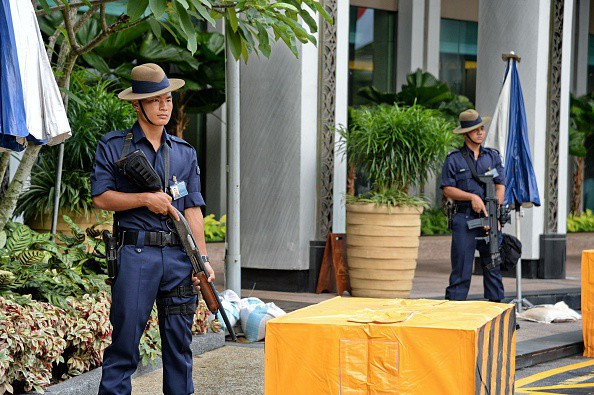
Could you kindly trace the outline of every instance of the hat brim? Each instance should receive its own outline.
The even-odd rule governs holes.
[[[491,117],[483,117],[481,122],[479,124],[466,128],[461,128],[460,126],[453,130],[453,133],[458,134],[463,134],[471,131],[481,126],[482,126],[491,121]]]
[[[132,86],[119,93],[118,96],[121,100],[131,101],[134,100],[140,100],[161,95],[170,92],[175,91],[179,89],[185,85],[185,81],[181,79],[175,79],[169,79],[170,86],[166,88],[158,91],[147,93],[136,93],[132,92]]]

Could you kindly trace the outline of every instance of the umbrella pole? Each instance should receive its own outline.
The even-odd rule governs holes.
[[[517,291],[516,299],[511,303],[516,302],[516,309],[518,313],[522,313],[525,305],[528,309],[535,306],[529,301],[522,296],[522,267],[521,256],[516,265],[516,293]],[[523,216],[521,211],[521,207],[519,204],[516,209],[516,237],[521,241],[520,233],[521,229],[520,222],[520,218]]]
[[[521,257],[520,258],[516,265],[516,293],[517,291],[516,299],[516,305],[518,313],[522,313],[523,308],[522,303],[523,301],[521,287],[522,272]],[[521,210],[521,205],[516,208],[516,236],[520,241],[520,234],[521,228],[520,224]]]
[[[55,235],[57,230],[58,216],[59,209],[60,203],[60,198],[62,171],[63,166],[64,150],[64,143],[60,143],[59,147],[58,162],[56,172],[56,177],[55,188],[53,213],[51,231],[52,235]]]

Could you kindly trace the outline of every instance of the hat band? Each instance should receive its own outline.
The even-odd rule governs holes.
[[[468,121],[460,121],[460,127],[463,129],[469,128],[477,125],[483,122],[481,117],[479,115],[476,120]]]
[[[165,76],[162,81],[157,83],[150,81],[140,81],[132,80],[132,92],[135,93],[140,94],[153,93],[169,87],[170,85],[168,78]]]

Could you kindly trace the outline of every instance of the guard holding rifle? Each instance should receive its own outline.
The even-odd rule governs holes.
[[[201,207],[205,205],[201,192],[196,151],[190,144],[165,132],[164,126],[169,122],[173,107],[171,93],[185,85],[183,80],[167,78],[163,70],[156,64],[143,64],[132,69],[132,86],[119,94],[120,99],[131,101],[139,119],[131,129],[107,133],[98,144],[93,173],[91,177],[93,202],[97,208],[114,211],[114,236],[118,240],[106,240],[108,258],[112,258],[117,244],[117,266],[109,268],[112,285],[112,302],[110,318],[113,327],[112,342],[104,354],[100,394],[131,394],[131,378],[139,361],[139,343],[154,303],[157,302],[164,369],[163,390],[164,394],[190,394],[194,392],[192,377],[191,329],[196,308],[199,281],[192,274],[192,263],[182,248],[180,238],[172,230],[169,218],[180,220],[178,213],[183,213],[196,239],[197,248],[206,254]],[[162,190],[149,193],[133,183],[125,173],[125,166],[118,165],[126,158],[144,159],[154,168],[158,184],[163,186]],[[208,282],[214,281],[214,273],[208,262],[208,256],[203,256],[201,260],[208,275]]]
[[[465,142],[464,146],[449,153],[443,165],[441,186],[445,197],[455,202],[450,209],[451,214],[450,219],[452,233],[451,260],[452,269],[445,297],[449,300],[466,300],[469,290],[472,273],[475,250],[478,249],[483,270],[484,297],[490,301],[499,302],[504,298],[504,292],[498,257],[501,238],[498,209],[504,200],[505,186],[504,172],[499,152],[493,149],[481,147],[485,137],[485,124],[490,121],[489,117],[482,118],[475,110],[466,110],[459,115],[460,126],[454,130],[454,134],[463,134]],[[489,202],[488,189],[495,196],[491,196],[491,219],[485,201]],[[472,226],[478,222],[482,226]],[[486,181],[491,183],[490,189]]]

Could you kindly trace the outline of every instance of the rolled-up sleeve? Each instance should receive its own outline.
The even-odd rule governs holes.
[[[205,206],[205,202],[201,193],[200,172],[198,165],[196,151],[192,149],[192,158],[190,168],[190,174],[187,180],[187,188],[188,194],[184,198],[184,209],[195,207],[201,207]]]
[[[97,147],[93,169],[91,176],[91,192],[93,197],[98,196],[109,190],[116,190],[115,181],[115,170],[113,162],[110,160],[108,150],[105,141],[100,141]]]
[[[505,185],[505,171],[502,162],[500,154],[497,152],[493,152],[495,167],[498,173],[498,176],[494,178],[494,183],[497,184]]]
[[[452,187],[456,187],[456,183],[455,176],[456,172],[454,168],[454,163],[451,157],[447,156],[442,169],[442,178],[440,188],[451,186]]]

